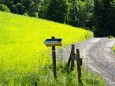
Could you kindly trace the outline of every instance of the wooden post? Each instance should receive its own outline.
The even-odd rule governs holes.
[[[74,61],[75,53],[74,52],[75,46],[76,45],[72,44],[71,55],[71,70],[74,70]]]
[[[68,61],[67,66],[68,68],[70,65],[71,62],[71,70],[75,69],[74,68],[74,57],[75,53],[74,52],[75,47],[72,43],[71,50],[70,56]]]
[[[53,67],[54,78],[57,78],[56,71],[56,57],[55,46],[52,46],[52,55]],[[55,39],[55,37],[52,37],[52,39]]]
[[[71,52],[70,55],[67,65],[67,67],[69,67],[71,62]]]
[[[79,86],[83,86],[81,78],[81,64],[82,60],[81,62],[82,59],[80,57],[79,49],[76,49],[77,57],[77,68],[78,76],[78,80]]]
[[[62,39],[61,38],[55,39],[54,35],[53,37],[52,35],[51,39],[46,39],[44,42],[44,44],[48,47],[52,47],[52,56],[53,70],[54,78],[57,78],[56,71],[56,57],[55,46],[62,46]]]

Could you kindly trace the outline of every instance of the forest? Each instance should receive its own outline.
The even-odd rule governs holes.
[[[72,26],[85,28],[89,30],[93,31],[96,37],[100,37],[115,36],[115,0],[0,0],[0,10],[3,11],[10,12],[15,14],[19,14],[21,15],[35,17],[49,20],[61,23],[68,24]]]

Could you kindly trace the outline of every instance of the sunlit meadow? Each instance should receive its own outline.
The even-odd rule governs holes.
[[[52,71],[50,67],[52,63],[52,61],[50,55],[51,54],[50,52],[51,48],[46,47],[44,44],[45,39],[50,38],[52,37],[50,36],[54,36],[57,38],[62,38],[63,40],[63,46],[60,46],[62,47],[75,43],[83,41],[90,37],[93,37],[93,33],[87,30],[81,28],[77,28],[67,25],[57,23],[41,19],[29,17],[22,16],[9,13],[1,12],[0,13],[0,85],[3,86],[34,86],[38,85],[47,86],[53,86],[57,84],[58,82],[58,85],[56,86],[63,86],[61,85],[70,86],[73,85],[78,82],[75,81],[69,85],[67,81],[71,80],[67,77],[74,78],[75,80],[78,78],[72,77],[77,75],[75,72],[72,76],[72,74],[61,74],[61,72],[59,72],[59,74],[61,77],[56,81],[53,80],[53,78]],[[98,78],[96,78],[100,80],[97,81],[100,81],[101,80]],[[63,83],[61,82],[62,80],[63,78]],[[60,48],[61,47],[56,47],[56,48]]]

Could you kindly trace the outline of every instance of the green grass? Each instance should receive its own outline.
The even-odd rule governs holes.
[[[48,38],[51,38],[51,36],[55,36],[57,38],[62,38],[63,40],[63,47],[71,44],[74,43],[83,41],[90,37],[93,37],[93,33],[87,30],[85,30],[81,28],[77,28],[70,26],[53,22],[41,19],[34,18],[17,15],[3,12],[0,12],[0,86],[36,86],[33,84],[37,83],[40,86],[50,86],[63,86],[70,86],[77,85],[77,74],[74,70],[73,72],[69,74],[65,73],[62,73],[61,69],[59,65],[56,66],[59,67],[58,74],[58,79],[56,80],[53,79],[51,64],[52,64],[52,61],[50,56],[51,48],[46,47],[43,42]],[[87,73],[83,76],[88,78],[84,79],[83,78],[84,84],[87,84],[87,81],[90,82],[87,86],[102,86],[97,84],[104,82],[97,77],[92,75],[87,76]],[[94,78],[100,80],[93,80],[98,82],[96,83],[92,83],[95,85],[89,84],[91,83]],[[68,82],[71,80],[70,84]]]
[[[113,48],[113,49],[115,53],[115,44]]]
[[[111,36],[109,36],[109,38],[114,39],[115,37]],[[115,44],[113,47],[114,53],[115,51]]]

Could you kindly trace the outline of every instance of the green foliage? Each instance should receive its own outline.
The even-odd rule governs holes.
[[[3,11],[10,12],[10,10],[6,5],[2,4],[0,4],[0,10]]]
[[[17,6],[15,5],[13,5],[9,8],[11,8],[11,12],[16,13],[17,15],[18,11]]]
[[[50,20],[58,22],[64,23],[66,15],[68,10],[66,9],[68,9],[67,6],[67,0],[52,0],[48,1],[44,0],[45,1],[41,2],[41,6],[43,3],[43,7],[42,5],[40,11],[42,15],[43,12],[43,16],[42,17],[47,19]]]
[[[25,16],[28,16],[28,14],[26,13],[22,14]]]
[[[20,3],[18,3],[16,4],[17,8],[16,6],[18,14],[24,14],[25,10],[25,7]]]
[[[52,65],[47,65],[39,67],[39,69],[35,71],[27,72],[29,73],[24,76],[26,77],[18,77],[18,79],[15,77],[12,78],[9,83],[7,82],[2,82],[1,85],[5,85],[20,86],[18,85],[25,86],[46,86],[44,85],[51,86],[78,86],[78,80],[77,71],[76,71],[77,69],[75,65],[74,71],[72,71],[66,72],[68,71],[64,68],[68,68],[66,67],[66,63],[62,61],[59,61],[57,64],[57,77],[59,78],[55,79],[54,79],[52,71],[53,71],[52,69]],[[82,81],[84,86],[106,86],[105,83],[105,82],[102,78],[97,75],[92,73],[92,74],[87,71],[86,69],[82,68]],[[70,68],[67,69],[70,70]]]
[[[92,18],[93,14],[93,6],[94,8],[93,4],[93,0],[88,0],[84,1],[78,0],[71,0],[69,3],[69,10],[67,18],[67,23],[68,23],[75,26],[84,27],[91,27],[92,25],[91,24],[93,23],[91,23],[93,16]]]
[[[115,12],[115,8],[113,4],[115,4],[115,2],[111,2],[114,0],[101,0],[100,2],[97,0],[95,0],[95,9],[94,7],[95,11],[95,22],[97,27],[98,27],[95,32],[96,35],[99,36],[107,36],[111,35],[115,36],[114,33],[115,35],[115,28],[114,30],[115,24],[114,26],[115,19],[115,15],[114,17],[115,13],[114,10]]]
[[[8,5],[6,6],[10,7],[11,3],[12,5],[14,0],[4,0],[3,4]]]
[[[115,53],[115,44],[113,49],[114,51]]]
[[[71,25],[74,25],[74,27],[77,23],[77,11],[76,2],[77,4],[76,0],[70,0],[68,3],[68,11],[66,19],[66,22]]]
[[[38,17],[38,7],[40,0],[4,0],[0,1],[0,3],[1,3],[7,6],[8,6],[8,7],[12,13],[21,14],[22,16],[25,12],[26,13],[30,16]]]
[[[26,9],[29,16],[38,17],[38,10],[37,12],[38,9],[36,5],[37,1],[36,3],[32,0],[26,0],[24,3],[25,9]],[[36,1],[37,0],[35,0],[35,1]]]
[[[66,23],[74,26],[87,27],[92,26],[93,6],[93,0],[82,1],[80,0],[68,0],[70,1],[66,0],[45,0],[41,1],[41,2],[39,6],[39,17],[55,21],[63,23]]]
[[[4,4],[4,0],[0,0],[0,4]]]
[[[51,0],[42,0],[39,5],[38,10],[38,16],[41,18],[47,19],[46,14],[47,16],[46,12],[47,13],[50,1]]]

